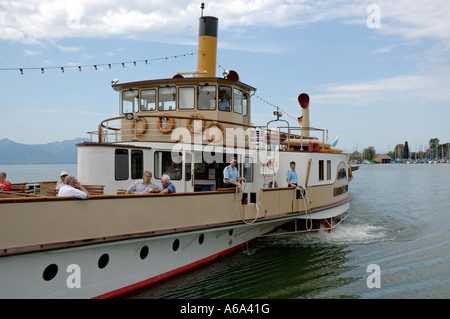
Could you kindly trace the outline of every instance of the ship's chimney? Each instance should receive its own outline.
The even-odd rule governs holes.
[[[217,40],[218,28],[218,18],[214,17],[206,16],[202,16],[199,20],[199,31],[198,48],[198,52],[197,71],[206,71],[206,73],[202,74],[201,73],[197,74],[197,77],[215,77],[216,71]]]
[[[308,94],[304,93],[303,93],[298,96],[298,101],[302,109],[302,119],[303,121],[302,126],[301,133],[303,137],[308,137],[310,136],[309,127],[310,126],[309,121],[309,102],[310,100]]]

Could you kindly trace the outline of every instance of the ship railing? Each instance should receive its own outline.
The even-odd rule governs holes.
[[[269,130],[266,126],[257,126],[215,119],[216,118],[194,118],[192,116],[184,116],[163,114],[144,114],[133,120],[126,120],[124,116],[120,116],[107,119],[100,123],[97,131],[89,132],[91,141],[97,141],[100,143],[104,143],[128,141],[159,141],[163,135],[167,138],[171,134],[163,134],[158,126],[158,118],[167,118],[166,125],[171,125],[172,118],[174,125],[170,132],[177,128],[188,128],[190,124],[195,129],[194,120],[202,121],[201,131],[195,132],[190,136],[194,136],[197,133],[205,134],[206,129],[212,125],[216,125],[219,127],[232,127],[250,131],[245,133],[249,138],[244,142],[247,148],[261,150],[293,150],[295,141],[296,149],[307,150],[311,143],[317,143],[323,151],[326,145],[325,140],[326,130],[312,127],[296,127],[280,126]],[[207,139],[203,138],[201,143],[208,143]],[[198,140],[194,137],[193,142],[197,143]],[[223,140],[224,145],[226,141],[224,135]],[[180,140],[180,135],[175,138]],[[132,122],[135,127],[132,127]]]
[[[326,145],[325,140],[325,136],[326,130],[312,127],[303,127],[295,128],[282,126],[271,129],[269,129],[265,126],[256,126],[252,138],[252,143],[256,149],[278,150],[282,151],[287,150],[293,150],[294,144],[301,149],[299,150],[308,149],[310,143],[318,143],[323,151]]]
[[[161,140],[161,136],[170,137],[174,129],[179,128],[187,128],[191,126],[191,130],[194,134],[199,133],[206,134],[206,129],[210,126],[216,126],[225,133],[224,127],[232,127],[245,129],[253,129],[255,126],[246,124],[203,117],[201,118],[196,118],[188,116],[153,114],[146,115],[138,115],[137,119],[126,120],[124,116],[120,116],[107,119],[101,122],[98,127],[97,131],[92,131],[88,132],[91,142],[97,141],[103,143],[129,141],[154,141]],[[171,127],[171,119],[175,123],[172,129],[165,135],[158,126],[158,118],[162,119],[167,118],[166,125]],[[193,124],[195,120],[202,121],[201,130],[196,131],[197,127]],[[129,125],[124,125],[124,123],[129,123]],[[203,142],[208,141],[204,138]],[[141,121],[142,118],[146,121]],[[181,136],[176,136],[177,139]]]

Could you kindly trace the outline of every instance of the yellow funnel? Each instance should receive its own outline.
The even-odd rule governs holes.
[[[217,40],[218,28],[218,18],[206,16],[199,19],[199,31],[198,48],[198,52],[197,71],[206,71],[206,74],[198,74],[197,77],[215,77],[216,73]]]

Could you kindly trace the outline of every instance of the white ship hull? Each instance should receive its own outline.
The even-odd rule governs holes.
[[[269,221],[188,232],[90,245],[25,254],[0,257],[1,282],[0,298],[112,298],[151,284],[208,262],[233,251],[263,235],[269,233],[279,226],[300,217],[296,216]],[[327,216],[341,216],[350,206],[346,203],[338,207],[312,214],[312,218]]]

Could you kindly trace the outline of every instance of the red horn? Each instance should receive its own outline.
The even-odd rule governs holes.
[[[301,107],[305,109],[308,107],[309,103],[309,96],[305,93],[303,93],[298,96],[298,101]]]

